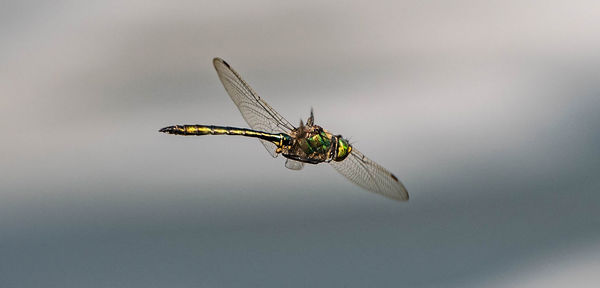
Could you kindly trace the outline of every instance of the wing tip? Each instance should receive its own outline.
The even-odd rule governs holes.
[[[400,189],[399,194],[401,202],[402,201],[408,201],[410,197],[409,198],[409,194],[407,190],[403,184],[402,182],[398,181],[399,186],[400,184]],[[397,178],[393,177],[397,180]]]
[[[213,57],[213,64],[216,68],[217,64],[221,64],[225,66],[230,69],[231,69],[230,65],[224,60],[223,59],[219,57],[215,57],[214,59]]]
[[[390,173],[390,175],[394,181],[398,184],[399,184],[399,190],[397,196],[392,198],[402,201],[408,201],[409,199],[409,195],[407,190],[403,184],[394,174]]]

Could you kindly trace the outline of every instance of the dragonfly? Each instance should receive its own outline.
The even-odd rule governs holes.
[[[258,138],[273,158],[281,155],[286,158],[285,167],[294,170],[300,170],[307,164],[329,163],[333,168],[352,182],[369,191],[374,192],[395,200],[407,201],[409,196],[405,187],[399,179],[383,167],[365,156],[360,152],[342,135],[334,134],[315,124],[313,109],[305,124],[301,119],[298,128],[293,125],[283,117],[257,94],[228,63],[220,58],[214,58],[213,63],[219,78],[228,94],[239,110],[251,129],[225,126],[207,125],[175,125],[162,128],[158,131],[170,134],[187,136],[214,135],[233,135]]]

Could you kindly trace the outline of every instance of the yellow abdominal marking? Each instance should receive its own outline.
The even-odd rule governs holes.
[[[184,126],[185,132],[185,133],[190,134],[196,134],[197,132],[197,128],[194,126]]]
[[[174,125],[160,129],[159,132],[171,134],[188,136],[193,135],[199,136],[204,135],[234,135],[258,138],[261,140],[270,142],[279,148],[284,148],[291,143],[291,139],[289,135],[282,133],[277,134],[247,129],[223,126],[205,125]]]
[[[225,129],[217,128],[212,130],[213,134],[228,134],[229,131]]]

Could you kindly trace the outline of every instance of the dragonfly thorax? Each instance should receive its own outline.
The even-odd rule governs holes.
[[[341,161],[345,159],[351,151],[351,147],[347,140],[338,135],[334,135],[317,125],[303,125],[291,131],[290,134],[292,141],[291,145],[282,147],[281,151],[284,157],[307,163],[317,164],[322,162]]]

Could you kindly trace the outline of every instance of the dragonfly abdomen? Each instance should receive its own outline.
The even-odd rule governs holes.
[[[236,135],[257,138],[272,142],[279,146],[284,145],[288,145],[292,141],[290,136],[283,133],[275,134],[249,129],[224,126],[206,125],[173,125],[175,126],[170,126],[160,129],[159,132],[171,134],[188,136],[193,135],[193,136],[210,135]]]

